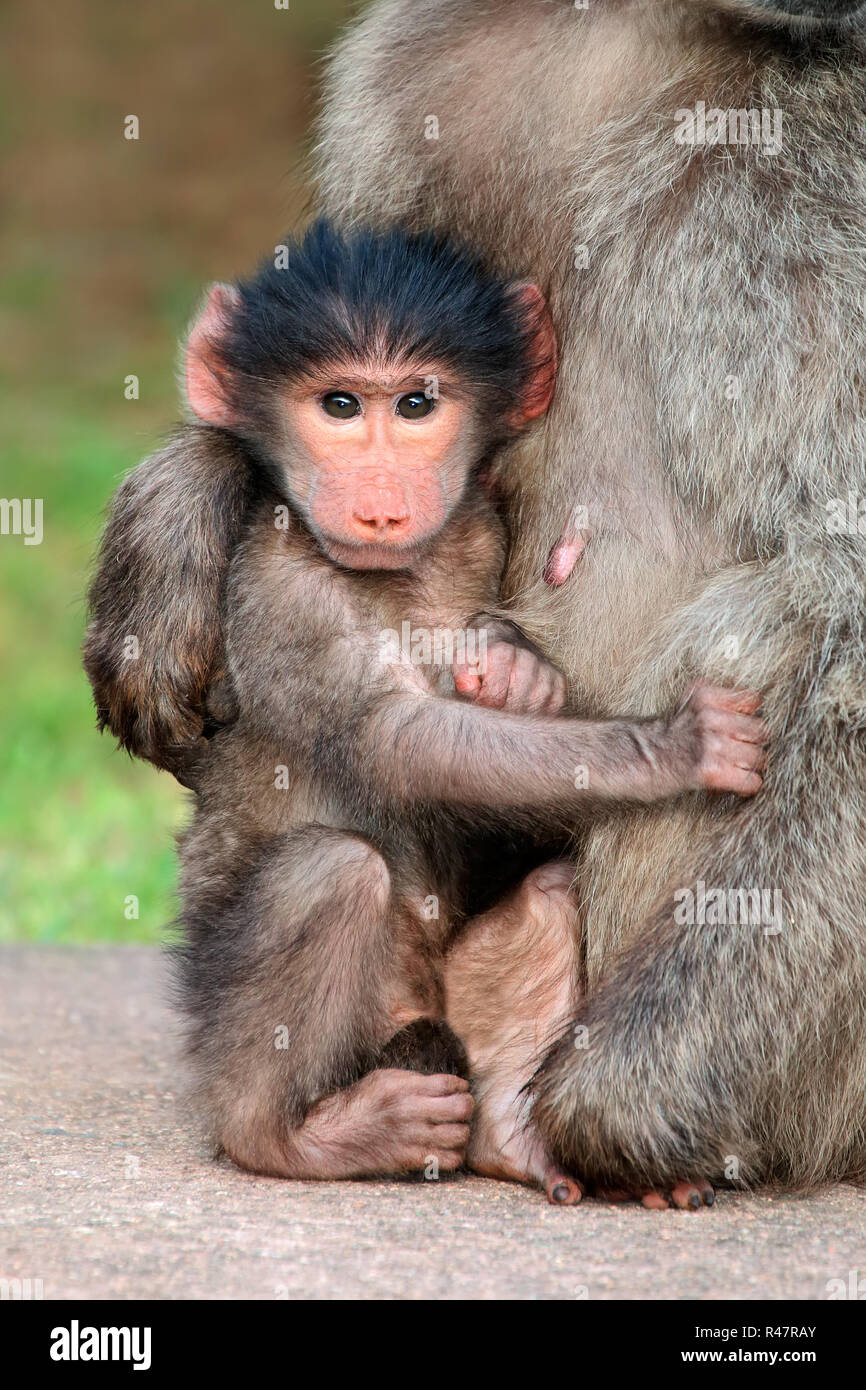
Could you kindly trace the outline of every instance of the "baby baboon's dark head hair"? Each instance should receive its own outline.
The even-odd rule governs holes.
[[[254,276],[238,283],[239,299],[222,340],[215,348],[238,393],[282,379],[300,380],[330,365],[349,363],[440,364],[475,393],[483,417],[503,420],[525,390],[539,364],[532,354],[538,310],[520,294],[521,285],[492,276],[467,249],[431,234],[413,235],[398,226],[381,232],[364,228],[343,232],[321,219],[273,260],[263,262]]]

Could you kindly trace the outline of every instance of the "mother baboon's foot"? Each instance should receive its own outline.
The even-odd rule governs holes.
[[[480,1174],[541,1186],[552,1202],[565,1205],[581,1200],[581,1184],[552,1160],[532,1121],[524,1088],[544,1052],[573,1011],[577,973],[577,911],[570,891],[573,875],[571,864],[554,860],[531,873],[520,886],[488,912],[472,921],[450,954],[445,967],[446,1016],[467,1049],[477,1107],[466,1157],[467,1165]]]
[[[641,1201],[649,1208],[675,1207],[696,1210],[715,1201],[709,1179],[725,1169],[725,1154],[746,1152],[746,1139],[738,1139],[737,1115],[722,1093],[706,1098],[708,1074],[691,1065],[704,1020],[682,1027],[681,987],[688,974],[673,952],[661,953],[657,931],[654,948],[660,964],[639,938],[620,956],[617,969],[577,1007],[573,1027],[584,1036],[588,1046],[572,1049],[567,1029],[548,1054],[530,1083],[534,1119],[551,1152],[564,1164],[581,1172],[591,1190],[602,1196]],[[702,1077],[697,1086],[690,1072]],[[720,1061],[717,1074],[725,1075]]]
[[[669,1197],[665,1194],[658,1192],[645,1193],[641,1199],[644,1206],[650,1209],[665,1209],[672,1205],[683,1210],[697,1210],[704,1206],[713,1206],[715,1199],[715,1190],[709,1182],[701,1181],[695,1183],[687,1182],[679,1183],[672,1188]]]
[[[715,1192],[710,1183],[701,1181],[695,1183],[685,1182],[675,1185],[669,1193],[653,1190],[647,1191],[599,1188],[592,1190],[592,1195],[602,1200],[616,1203],[640,1201],[643,1206],[650,1210],[666,1210],[673,1206],[682,1210],[697,1210],[704,1206],[712,1206],[715,1200]]]

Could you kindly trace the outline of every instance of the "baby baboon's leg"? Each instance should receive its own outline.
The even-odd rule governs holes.
[[[580,1200],[581,1186],[552,1161],[531,1120],[523,1090],[537,1064],[575,1008],[577,912],[569,890],[573,875],[572,865],[554,860],[531,873],[518,887],[491,910],[471,921],[449,955],[445,965],[446,1016],[468,1051],[477,1108],[466,1158],[469,1166],[478,1173],[542,1186],[552,1202],[570,1204]]]
[[[467,1048],[477,1106],[467,1153],[467,1164],[478,1173],[540,1185],[554,1204],[573,1204],[581,1199],[582,1185],[553,1161],[531,1118],[528,1101],[523,1089],[554,1037],[559,1036],[573,1012],[580,986],[578,956],[580,932],[579,914],[571,889],[575,868],[565,861],[552,861],[531,873],[508,897],[470,923],[447,959],[445,973],[447,1018]],[[691,1209],[713,1202],[713,1188],[706,1183],[676,1185],[668,1196],[656,1191],[596,1191],[594,1195],[613,1201],[639,1200],[651,1210],[674,1206]]]
[[[413,1170],[435,1158],[441,1169],[454,1170],[463,1158],[472,1106],[466,1081],[452,1072],[461,1070],[462,1050],[441,1017],[440,986],[423,946],[423,929],[393,889],[389,868],[380,854],[362,838],[323,827],[309,826],[286,837],[268,851],[222,918],[188,922],[190,941],[184,956],[185,986],[194,1023],[193,1048],[200,1057],[219,1144],[241,1167],[285,1177],[328,1178]]]

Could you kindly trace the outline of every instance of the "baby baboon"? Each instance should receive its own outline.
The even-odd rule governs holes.
[[[231,547],[223,608],[224,670],[210,678],[202,737],[182,760],[182,774],[197,792],[196,818],[184,841],[182,977],[192,1036],[218,1141],[237,1162],[256,1171],[295,1177],[336,1177],[460,1164],[467,1147],[471,1107],[463,1048],[446,1019],[446,992],[468,1033],[484,1007],[487,984],[470,955],[454,955],[443,983],[444,956],[462,930],[483,949],[493,922],[530,903],[560,962],[575,927],[562,866],[542,864],[475,924],[464,925],[492,856],[504,885],[503,856],[536,846],[536,858],[588,805],[669,798],[698,788],[752,795],[760,787],[764,733],[753,692],[697,687],[668,718],[581,720],[563,714],[565,682],[511,623],[495,615],[505,552],[504,529],[479,478],[498,448],[547,410],[555,384],[555,343],[543,298],[532,283],[499,281],[447,242],[394,230],[340,236],[324,223],[238,288],[215,286],[187,344],[188,403],[210,430],[229,432],[250,473],[242,531]],[[554,1201],[574,1200],[580,1192],[530,1131],[517,1154],[500,1154],[526,1073],[526,1049],[483,1066],[482,1129],[472,1157],[479,1168],[539,1180]],[[572,995],[573,973],[557,967],[555,990],[544,973],[534,1020],[541,1033],[560,1023]],[[141,645],[161,642],[161,590],[142,632]],[[95,587],[98,613],[111,607],[114,569],[104,567]],[[105,644],[97,626],[87,651],[91,671]]]

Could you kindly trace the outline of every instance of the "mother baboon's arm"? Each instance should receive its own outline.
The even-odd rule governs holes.
[[[222,590],[229,559],[241,530],[253,486],[250,464],[238,443],[221,430],[192,425],[179,432],[163,450],[141,463],[122,484],[113,501],[89,595],[90,620],[84,646],[84,664],[93,688],[100,729],[110,728],[124,748],[178,774],[186,754],[203,736],[207,687],[221,672],[223,657]]]

